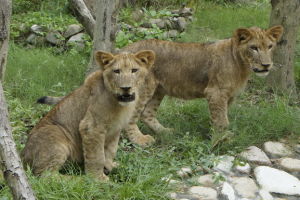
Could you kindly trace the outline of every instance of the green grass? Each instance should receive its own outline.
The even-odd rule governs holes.
[[[195,22],[191,26],[187,34],[183,37],[182,41],[191,42],[198,42],[215,41],[213,40],[228,38],[232,36],[234,30],[241,27],[246,27],[257,26],[263,28],[268,28],[270,8],[269,4],[263,3],[259,3],[255,5],[250,6],[245,5],[241,6],[236,6],[229,4],[225,6],[219,4],[207,3],[199,3],[197,10],[195,14]]]
[[[300,136],[300,111],[298,106],[290,106],[288,98],[264,92],[263,81],[255,79],[256,84],[251,84],[232,106],[229,112],[230,129],[236,135],[230,140],[212,151],[210,141],[210,126],[209,113],[206,101],[197,99],[189,101],[184,101],[172,98],[165,98],[159,110],[158,118],[164,125],[175,129],[174,134],[154,134],[145,126],[141,123],[139,124],[143,132],[154,135],[157,141],[155,145],[144,149],[132,144],[125,138],[121,139],[116,160],[120,165],[110,175],[110,183],[99,183],[75,172],[69,176],[47,175],[40,178],[33,177],[28,171],[29,178],[38,199],[52,200],[67,199],[133,200],[158,200],[169,199],[165,196],[172,189],[161,178],[171,174],[175,175],[176,170],[184,166],[195,168],[199,165],[209,167],[215,159],[216,155],[226,153],[235,154],[250,145],[259,145],[268,140],[277,140],[281,138],[288,138],[293,139]],[[44,95],[64,95],[82,83],[88,58],[82,54],[71,52],[59,55],[53,54],[52,49],[28,49],[12,44],[10,49],[6,77],[4,86],[9,105],[10,115],[15,139],[19,150],[23,148],[27,133],[39,119],[51,107],[34,104],[37,98]],[[197,19],[184,37],[182,41],[206,41],[229,37],[237,27],[246,27],[255,25],[261,27],[267,27],[269,11],[267,4],[252,6],[234,7],[229,5],[201,4],[196,15]],[[0,190],[0,199],[12,199],[7,186]]]
[[[50,49],[26,49],[12,44],[10,47],[10,54],[9,52],[7,71],[5,77],[5,87],[9,88],[9,92],[12,97],[21,99],[23,103],[32,104],[38,97],[49,94],[52,95],[64,95],[80,85],[84,79],[85,71],[88,61],[87,57],[76,52],[57,55],[52,54]]]

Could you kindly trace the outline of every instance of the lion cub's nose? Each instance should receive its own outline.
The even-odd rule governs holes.
[[[128,91],[132,88],[130,87],[119,87],[125,92],[130,92]]]

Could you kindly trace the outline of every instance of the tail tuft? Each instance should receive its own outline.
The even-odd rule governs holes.
[[[44,96],[40,98],[37,100],[37,103],[42,104],[46,104],[47,102],[47,96]]]

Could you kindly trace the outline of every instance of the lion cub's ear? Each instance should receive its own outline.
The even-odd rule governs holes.
[[[282,36],[284,30],[283,26],[279,25],[275,26],[274,26],[266,30],[266,34],[272,38],[276,41],[279,41]]]
[[[102,51],[97,51],[95,54],[95,58],[97,62],[99,65],[104,67],[110,63],[114,58],[114,56],[110,53]]]
[[[155,55],[154,51],[150,50],[142,50],[144,51],[140,51],[135,54],[135,57],[140,61],[145,64],[146,64],[147,67],[151,67],[154,63],[155,59]]]
[[[250,40],[252,36],[250,30],[246,28],[240,28],[236,30],[234,34],[234,36],[238,42],[238,43],[242,43],[246,42]]]

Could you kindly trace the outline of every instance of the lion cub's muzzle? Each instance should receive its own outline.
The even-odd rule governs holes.
[[[121,87],[121,88],[124,93],[122,94],[117,95],[117,98],[119,102],[130,102],[135,100],[135,93],[130,94],[130,89],[132,88],[128,87]]]
[[[253,70],[257,75],[261,75],[264,76],[268,74],[271,68],[272,64],[261,64],[261,68],[254,67]]]
[[[117,98],[119,102],[130,102],[135,100],[135,93],[131,94],[126,94],[118,95]]]

